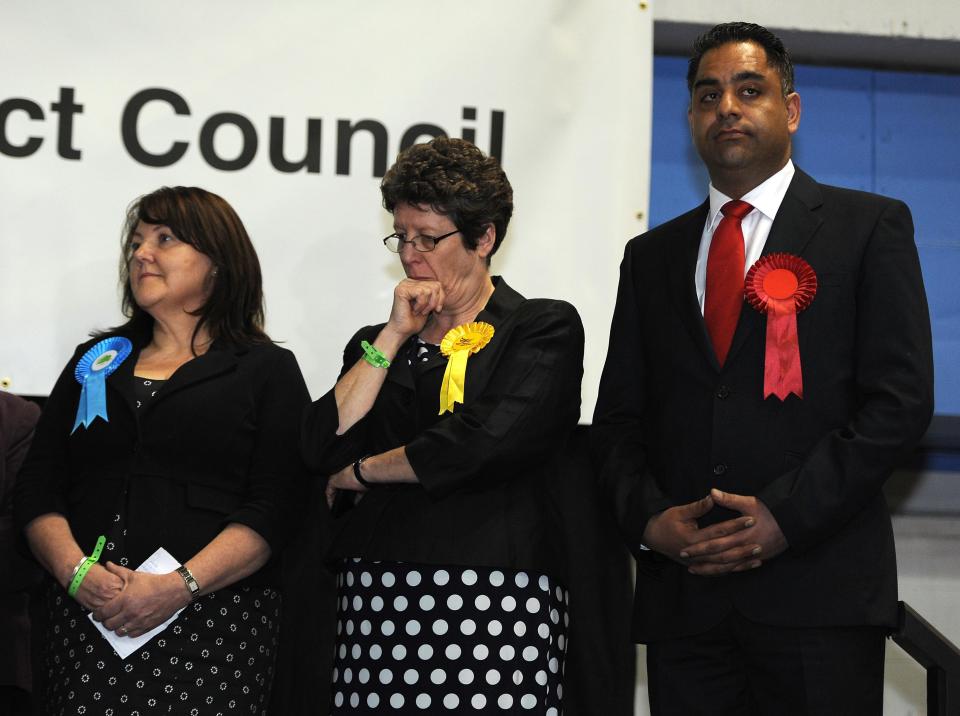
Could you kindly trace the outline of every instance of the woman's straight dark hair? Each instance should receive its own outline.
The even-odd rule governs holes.
[[[139,223],[165,225],[180,240],[211,259],[215,271],[208,277],[209,295],[205,303],[191,315],[200,316],[191,341],[191,350],[195,353],[194,343],[201,328],[205,326],[212,340],[235,346],[271,342],[264,330],[264,304],[261,269],[256,252],[241,220],[231,206],[220,196],[199,187],[161,187],[133,201],[128,209],[123,232],[123,250],[120,265],[120,281],[122,288],[122,308],[128,322],[111,330],[149,334],[153,321],[152,317],[137,305],[130,284],[131,241]]]

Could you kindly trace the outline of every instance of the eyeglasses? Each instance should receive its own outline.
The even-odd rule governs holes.
[[[422,252],[430,252],[434,250],[439,242],[459,232],[459,228],[448,233],[437,237],[433,237],[428,235],[421,235],[415,236],[411,239],[407,239],[397,233],[394,233],[384,238],[382,243],[392,252],[399,253],[403,244],[412,244],[415,250]]]

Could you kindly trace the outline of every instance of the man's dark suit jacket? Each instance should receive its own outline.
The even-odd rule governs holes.
[[[331,474],[361,457],[403,446],[420,483],[377,486],[335,521],[330,555],[432,564],[530,569],[564,580],[567,566],[560,544],[561,521],[552,478],[567,441],[578,420],[584,332],[577,312],[568,302],[524,298],[497,277],[495,292],[475,320],[490,323],[496,332],[488,345],[468,358],[464,402],[456,406],[454,414],[438,415],[441,381],[447,361],[440,358],[418,378],[402,352],[393,362],[371,412],[342,436],[335,435],[339,420],[332,389],[305,412],[302,442],[307,464],[321,474]],[[363,328],[349,342],[344,353],[344,372],[362,356],[361,340],[374,341],[383,325]]]
[[[5,645],[0,651],[0,686],[15,685],[28,691],[31,686],[29,648],[28,592],[37,582],[40,574],[36,564],[24,558],[16,548],[18,536],[13,523],[12,504],[14,482],[31,440],[40,411],[36,404],[0,390],[0,564],[4,565],[5,576],[0,585],[0,644]]]
[[[893,533],[881,487],[897,462],[923,434],[932,413],[933,389],[930,325],[909,209],[901,202],[875,195],[820,185],[798,169],[777,214],[763,253],[786,252],[803,257],[817,273],[818,289],[812,304],[797,317],[805,397],[762,398],[766,319],[745,302],[726,364],[720,369],[707,337],[695,290],[694,272],[708,205],[704,205],[628,242],[592,435],[592,446],[603,490],[612,497],[629,546],[638,561],[633,630],[636,641],[647,642],[704,632],[733,610],[756,622],[786,626],[895,625],[897,588]],[[664,556],[640,548],[648,518],[666,508],[700,499],[712,488],[760,498],[770,509],[790,545],[787,551],[753,571],[719,577],[697,577]],[[735,514],[715,508],[700,524],[719,521]]]
[[[21,528],[37,516],[51,512],[65,514],[80,548],[89,553],[100,534],[109,535],[116,513],[127,514],[126,554],[133,569],[161,546],[182,562],[191,558],[232,521],[253,528],[270,544],[274,556],[264,568],[237,584],[278,586],[278,556],[289,524],[290,492],[304,473],[298,455],[299,415],[310,398],[293,353],[270,343],[235,349],[218,345],[179,368],[150,403],[137,411],[132,371],[147,337],[130,336],[135,350],[106,381],[107,421],[97,418],[88,428],[80,427],[72,433],[81,389],[73,374],[76,363],[97,339],[80,345],[51,392],[17,484],[15,510]]]

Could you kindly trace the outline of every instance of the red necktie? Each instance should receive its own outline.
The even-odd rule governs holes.
[[[750,204],[736,199],[727,203],[720,209],[723,216],[713,235],[708,254],[707,264],[704,315],[707,330],[714,348],[719,364],[723,365],[728,354],[744,298],[744,275],[745,253],[741,221],[753,208]]]

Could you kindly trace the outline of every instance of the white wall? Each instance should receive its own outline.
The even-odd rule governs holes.
[[[372,157],[391,163],[407,130],[427,123],[492,152],[495,145],[515,191],[515,218],[491,268],[525,296],[568,299],[579,310],[587,333],[582,418],[590,421],[605,353],[624,242],[646,228],[650,139],[652,13],[627,0],[529,0],[521,8],[510,0],[445,4],[436,0],[258,3],[249,0],[173,0],[149,7],[111,0],[87,5],[40,1],[5,3],[0,11],[0,67],[7,68],[0,85],[0,208],[0,385],[22,394],[47,394],[62,367],[90,330],[120,323],[116,285],[120,225],[127,202],[162,185],[198,185],[220,194],[236,208],[250,232],[263,268],[268,332],[295,352],[314,398],[326,393],[339,372],[344,345],[359,327],[387,320],[394,285],[403,276],[398,260],[379,243],[392,224],[381,203]],[[319,127],[315,169],[280,170],[270,150],[274,117],[284,123],[283,154],[290,163],[305,158],[309,122]],[[387,138],[375,143],[367,130],[341,143],[338,126],[374,120]],[[150,163],[125,140],[130,132],[154,160],[178,143],[187,146],[180,158]],[[160,88],[181,100],[157,99],[128,114],[134,98]],[[203,127],[218,127],[205,145]]]
[[[729,0],[721,4],[710,0],[662,0],[653,4],[655,21],[660,21],[714,24],[734,20],[747,20],[773,28],[809,31],[923,39],[960,40],[960,3],[955,0],[922,0],[908,4],[899,0],[874,0],[869,3],[847,0],[807,0],[803,2],[770,2],[766,0]]]

